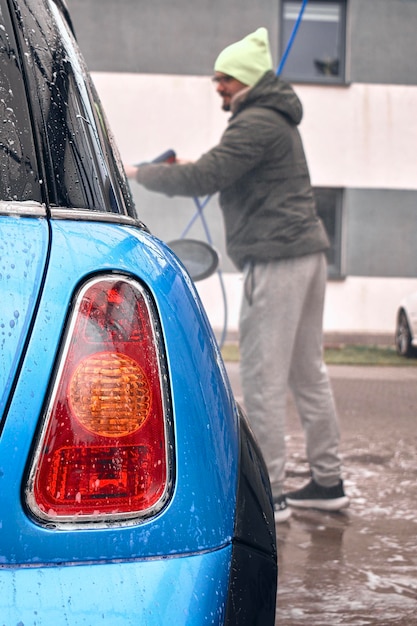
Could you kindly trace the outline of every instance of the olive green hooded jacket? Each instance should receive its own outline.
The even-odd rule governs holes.
[[[246,262],[262,262],[311,254],[328,249],[328,240],[322,223],[316,213],[314,198],[301,139],[297,127],[302,117],[302,106],[292,87],[268,71],[253,87],[238,93],[232,105],[232,116],[219,144],[203,155],[194,163],[179,165],[149,164],[138,168],[137,181],[148,189],[169,195],[204,196],[220,192],[220,202],[225,224],[227,252],[239,270],[243,268]]]

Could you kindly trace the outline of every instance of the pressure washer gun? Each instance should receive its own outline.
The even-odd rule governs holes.
[[[161,154],[150,162],[151,163],[153,164],[164,163],[170,164],[175,163],[176,159],[176,153],[174,150],[170,149]],[[147,162],[143,162],[141,163],[137,163],[136,166],[139,166],[147,164]]]
[[[166,163],[170,164],[175,163],[176,159],[176,154],[174,150],[170,149],[169,149],[157,157],[151,162],[154,163]]]

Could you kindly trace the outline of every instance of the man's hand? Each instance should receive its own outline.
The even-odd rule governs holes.
[[[124,168],[126,175],[128,179],[136,179],[136,176],[138,168],[137,166],[129,164],[124,164]]]
[[[181,159],[177,157],[175,161],[176,164],[183,165],[189,164],[193,162],[193,161],[185,159]]]

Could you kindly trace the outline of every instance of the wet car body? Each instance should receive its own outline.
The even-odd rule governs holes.
[[[103,112],[76,45],[65,5],[51,0],[0,0],[0,107],[3,123],[0,138],[0,416],[0,622],[7,624],[113,624],[263,624],[274,624],[277,572],[275,530],[266,468],[247,423],[231,392],[218,347],[190,278],[170,248],[153,236],[139,220]]]

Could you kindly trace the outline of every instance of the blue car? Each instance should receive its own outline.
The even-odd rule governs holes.
[[[138,216],[104,115],[76,43],[66,5],[60,0],[0,0],[0,365],[0,624],[8,626],[183,625],[274,625],[277,583],[276,539],[269,481],[264,462],[241,410],[234,400],[218,347],[189,274],[173,251],[149,232]]]

